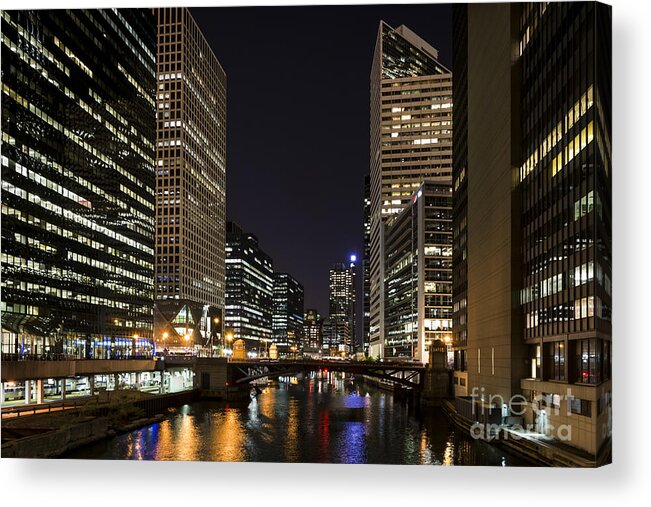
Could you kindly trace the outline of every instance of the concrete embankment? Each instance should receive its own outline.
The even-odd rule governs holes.
[[[534,464],[532,465],[558,467],[573,467],[590,468],[606,464],[607,460],[600,460],[577,449],[573,449],[566,445],[543,441],[539,439],[530,437],[524,433],[518,432],[508,428],[500,428],[498,432],[486,441]],[[474,422],[459,414],[452,401],[448,400],[441,405],[454,426],[472,435]]]
[[[67,413],[45,414],[26,416],[14,421],[3,423],[3,440],[1,452],[1,458],[51,458],[60,456],[76,448],[122,433],[128,432],[158,422],[166,418],[163,414],[167,409],[189,403],[197,399],[197,394],[194,390],[186,392],[162,395],[152,395],[147,397],[97,405],[86,410]]]

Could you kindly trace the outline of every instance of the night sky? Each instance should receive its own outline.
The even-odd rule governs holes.
[[[395,28],[403,23],[438,49],[440,62],[451,67],[451,5],[345,5],[341,6],[191,8],[192,13],[227,75],[227,217],[258,237],[261,248],[272,257],[275,271],[288,272],[305,286],[305,308],[316,308],[325,316],[328,311],[328,270],[334,263],[346,261],[354,252],[360,262],[363,252],[363,183],[369,167],[369,77],[379,21],[383,20]]]

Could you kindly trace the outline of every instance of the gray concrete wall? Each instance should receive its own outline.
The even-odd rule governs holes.
[[[7,361],[2,363],[2,369],[1,378],[2,382],[30,380],[52,378],[61,378],[73,376],[84,376],[92,374],[99,374],[122,373],[138,371],[155,371],[157,362],[153,360],[136,360],[126,359],[124,360],[83,360],[61,361]]]

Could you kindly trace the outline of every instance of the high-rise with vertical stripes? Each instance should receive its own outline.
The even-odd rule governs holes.
[[[225,270],[226,134],[226,74],[188,9],[184,8],[161,8],[154,10],[158,27],[156,96],[157,100],[156,257],[155,285],[156,289],[155,336],[157,343],[169,347],[194,348],[218,341],[223,321]]]
[[[370,77],[370,308],[370,355],[383,357],[385,340],[384,313],[384,224],[388,218],[401,212],[411,201],[414,194],[424,182],[450,182],[452,169],[452,72],[438,61],[438,51],[420,37],[403,25],[396,29],[380,21]]]
[[[454,5],[454,76],[454,263],[453,328],[455,356],[454,384],[457,397],[476,395],[476,401],[489,409],[503,410],[493,400],[518,400],[517,405],[508,407],[536,432],[582,450],[595,464],[608,461],[611,423],[611,312],[612,305],[611,144],[611,7],[594,2]]]

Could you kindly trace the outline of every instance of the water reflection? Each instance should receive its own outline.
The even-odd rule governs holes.
[[[122,459],[137,460],[174,460],[351,463],[465,465],[522,465],[526,464],[500,450],[454,430],[443,413],[432,410],[416,411],[405,404],[394,402],[391,394],[350,379],[329,374],[300,381],[294,378],[265,388],[259,396],[250,402],[236,403],[201,402],[181,407],[163,422],[69,453],[66,458]]]

